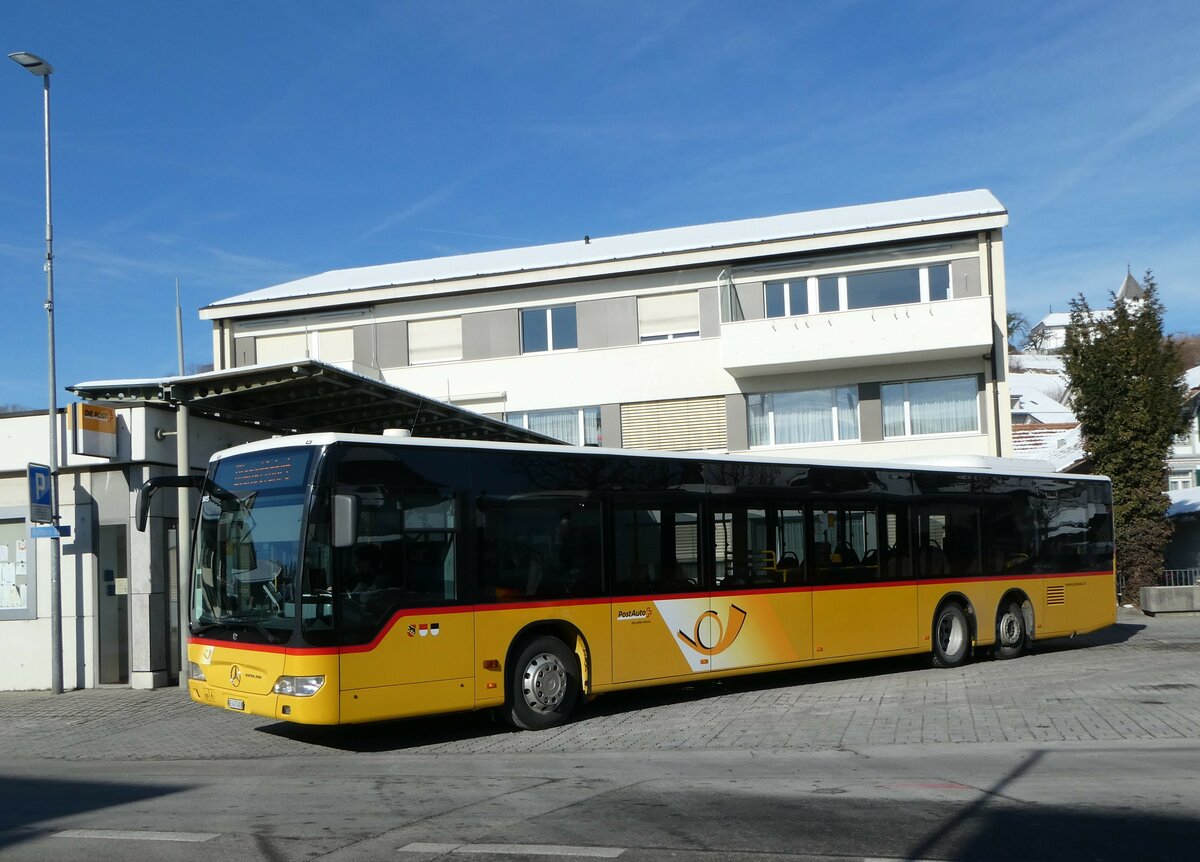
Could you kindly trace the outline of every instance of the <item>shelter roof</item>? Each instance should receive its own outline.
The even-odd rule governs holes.
[[[250,366],[186,376],[84,382],[66,388],[85,400],[108,403],[187,404],[192,414],[263,429],[282,434],[330,431],[377,434],[388,428],[406,429],[416,436],[528,443],[562,443],[556,439],[315,360],[308,359],[291,363]]]

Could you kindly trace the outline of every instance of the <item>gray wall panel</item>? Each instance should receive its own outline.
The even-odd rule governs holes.
[[[638,344],[638,330],[636,297],[629,296],[579,302],[576,307],[579,349],[586,349]]]
[[[749,320],[765,318],[765,308],[763,288],[763,282],[749,282],[735,285],[738,302],[744,319]]]
[[[501,310],[462,315],[463,360],[495,358],[518,355],[520,351],[519,328],[519,313],[517,309],[503,309]]]
[[[720,296],[718,287],[701,288],[698,292],[699,301],[700,333],[701,337],[716,337],[720,335]]]
[[[389,368],[404,367],[408,365],[408,354],[407,323],[403,321],[391,322],[376,324],[376,350],[379,368]]]
[[[749,449],[748,428],[748,406],[745,394],[740,393],[726,394],[727,442],[727,449],[731,452],[744,451]]]
[[[621,433],[621,409],[619,404],[604,404],[600,406],[601,416],[601,445],[605,447],[618,448],[622,446]]]
[[[366,324],[353,327],[354,351],[354,361],[368,366],[377,367],[376,357],[374,324]]]
[[[950,261],[950,274],[952,290],[951,295],[955,298],[975,296],[981,296],[979,259],[975,258]]]
[[[234,339],[234,367],[243,367],[256,364],[256,352],[255,339],[252,337],[239,337]]]
[[[862,442],[882,441],[884,438],[880,383],[862,383],[858,385],[860,438]]]

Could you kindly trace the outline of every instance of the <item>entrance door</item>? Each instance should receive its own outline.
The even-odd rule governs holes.
[[[126,524],[99,527],[97,610],[99,683],[104,684],[127,684],[129,671],[128,636],[129,629],[128,606],[129,585]]]

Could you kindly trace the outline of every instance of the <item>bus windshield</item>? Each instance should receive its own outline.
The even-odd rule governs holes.
[[[297,578],[311,450],[300,449],[247,455],[220,461],[213,466],[201,498],[193,584],[192,633],[198,635],[220,631],[233,633],[236,638],[269,643],[283,643],[295,629]]]

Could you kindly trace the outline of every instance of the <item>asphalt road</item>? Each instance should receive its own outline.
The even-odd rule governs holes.
[[[1120,626],[1087,638],[1042,645],[1037,654],[1008,662],[983,661],[952,671],[929,670],[910,660],[841,666],[713,684],[627,693],[600,699],[567,727],[540,733],[510,733],[481,713],[332,731],[300,728],[194,707],[176,691],[98,690],[61,695],[0,693],[0,856],[6,860],[113,859],[377,860],[591,858],[709,860],[1173,860],[1195,858],[1200,836],[1200,618],[1154,619],[1123,613]]]

